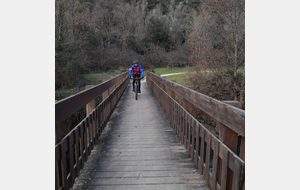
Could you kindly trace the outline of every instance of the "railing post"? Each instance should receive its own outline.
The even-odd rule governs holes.
[[[93,135],[94,121],[95,120],[91,119],[89,121],[89,127],[87,129],[88,139],[89,145],[90,143],[93,139]],[[86,105],[86,116],[87,116],[95,109],[95,105],[96,105],[95,99],[93,100]],[[94,85],[87,85],[86,84],[85,89],[88,89],[94,87]],[[89,117],[92,118],[92,117],[93,116]]]
[[[195,165],[198,166],[200,172],[205,178],[206,183],[210,185],[211,189],[245,189],[245,161],[245,146],[244,121],[244,111],[225,104],[230,104],[236,107],[240,108],[236,102],[231,101],[223,103],[201,94],[198,94],[179,85],[175,85],[170,82],[165,80],[158,75],[149,74],[149,79],[151,79],[151,86],[149,86],[160,104],[165,106],[168,102],[164,100],[164,94],[162,92],[168,89],[167,93],[174,99],[175,99],[177,93],[184,100],[177,104],[174,100],[175,105],[168,109],[174,118],[174,124],[172,124],[182,143],[194,159]],[[202,124],[197,122],[197,125],[189,118],[190,114],[194,116],[193,111],[194,105],[197,109],[204,108],[204,112],[220,122],[219,139],[209,132]],[[210,161],[212,161],[212,172],[210,172]],[[187,87],[193,89],[192,85]],[[196,150],[193,149],[196,144]],[[182,103],[182,107],[178,105]],[[183,107],[187,112],[182,109]],[[172,108],[174,112],[172,114]]]
[[[221,141],[231,150],[235,153],[237,153],[238,136],[238,134],[233,131],[232,130],[221,123],[220,122],[219,137],[220,141]]]
[[[95,99],[93,100],[86,105],[86,116],[88,116],[95,108],[96,102],[95,104]],[[86,84],[85,89],[88,89],[95,86],[93,85],[87,85]]]
[[[188,111],[191,115],[194,115],[193,111],[193,107],[191,103],[185,99],[183,97],[183,105],[184,109]]]
[[[109,93],[109,89],[107,89],[104,93],[103,91],[102,98],[102,102],[107,96],[108,98]],[[102,83],[106,81],[108,80],[103,80]]]
[[[169,90],[169,95],[175,100],[176,95],[174,91],[170,89]]]
[[[163,84],[161,84],[161,88],[166,92],[166,86]]]
[[[241,137],[240,152],[240,157],[244,162],[245,160],[245,138],[243,137]]]
[[[61,135],[61,131],[60,124],[59,124],[55,126],[55,144],[56,144],[62,139]]]
[[[79,170],[83,168],[84,163],[90,154],[93,147],[97,141],[98,135],[106,122],[106,119],[110,112],[110,109],[114,107],[117,101],[116,90],[106,101],[102,101],[95,111],[97,95],[105,94],[104,99],[115,89],[118,87],[118,83],[122,82],[120,78],[124,79],[125,75],[122,75],[117,78],[110,81],[102,86],[102,84],[96,86],[94,89],[92,85],[86,85],[86,90],[60,102],[56,103],[56,113],[55,136],[56,147],[55,150],[55,189],[69,189],[74,182],[75,178],[79,174]],[[88,117],[83,120],[80,125],[75,128],[73,132],[64,137],[61,134],[61,122],[84,106],[86,106],[86,113]],[[126,85],[123,85],[120,89],[125,90]],[[98,128],[102,122],[101,129]],[[60,140],[64,138],[64,141]]]

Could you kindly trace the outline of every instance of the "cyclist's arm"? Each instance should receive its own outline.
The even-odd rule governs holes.
[[[129,78],[130,78],[132,73],[133,67],[132,65],[129,71]]]
[[[140,67],[140,71],[142,75],[142,78],[144,78],[144,72],[141,65],[139,65]]]

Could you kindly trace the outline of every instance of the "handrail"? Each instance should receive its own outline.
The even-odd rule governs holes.
[[[62,114],[62,110],[67,112],[64,116],[60,116],[56,121],[60,121],[65,117],[75,112],[78,107],[80,108],[107,90],[112,90],[106,98],[85,118],[73,129],[55,145],[55,189],[69,189],[74,184],[75,178],[79,175],[79,171],[83,168],[84,164],[105,127],[108,119],[117,103],[128,85],[129,81],[126,72],[106,82],[92,88],[60,101],[56,103],[56,111]],[[73,106],[71,104],[78,104],[79,105]]]
[[[222,142],[209,131],[195,118],[165,91],[165,87],[161,88],[159,84],[164,84],[178,93],[182,90],[184,90],[184,95],[188,94],[190,90],[178,85],[169,82],[155,74],[147,71],[147,83],[159,103],[162,107],[174,130],[177,134],[182,144],[184,144],[196,166],[198,167],[200,172],[205,178],[205,180],[212,190],[223,190],[228,189],[237,190],[245,188],[245,162],[240,158]],[[198,99],[194,96],[201,96],[207,104],[207,102],[202,94],[198,94],[194,91],[188,95],[194,98],[190,99]],[[236,110],[225,105],[228,110]],[[212,98],[204,96],[211,102]],[[204,104],[200,102],[199,105]],[[209,108],[209,105],[205,106]],[[176,86],[176,88],[171,88]]]
[[[179,84],[169,80],[167,80],[153,73],[149,72],[151,74],[147,74],[148,78],[150,76],[155,81],[174,91],[174,92],[190,102],[191,103],[198,108],[202,110],[212,117],[228,127],[243,137],[245,137],[245,111],[241,109],[235,107],[218,100],[210,97],[199,92],[197,92]]]
[[[118,82],[122,81],[127,77],[128,73],[124,71],[124,73],[117,76],[109,80],[98,85],[88,89],[80,92],[74,95],[70,96],[55,103],[55,125],[57,125],[65,119],[72,115],[74,113],[101,94]]]

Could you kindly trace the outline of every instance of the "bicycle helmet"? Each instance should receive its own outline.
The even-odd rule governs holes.
[[[134,60],[133,63],[134,64],[138,64],[138,60]]]

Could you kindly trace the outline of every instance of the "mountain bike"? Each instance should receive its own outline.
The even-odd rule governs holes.
[[[135,79],[134,84],[135,99],[138,100],[138,96],[139,82],[138,82],[141,78],[142,80],[142,77],[138,77],[136,78],[129,78],[131,79]]]

